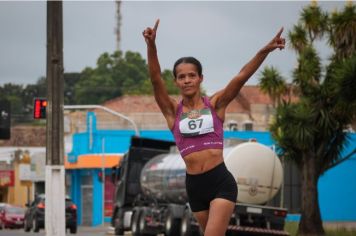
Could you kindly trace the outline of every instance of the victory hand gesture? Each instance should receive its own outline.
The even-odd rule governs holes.
[[[161,20],[157,19],[155,24],[153,28],[148,27],[144,30],[142,34],[143,34],[144,37],[147,44],[150,45],[148,44],[153,44],[155,41],[157,29],[160,21]]]
[[[284,49],[285,45],[285,38],[282,38],[281,35],[283,31],[283,27],[282,27],[275,37],[263,48],[263,51],[270,52],[271,52],[277,48],[281,49],[280,50]]]

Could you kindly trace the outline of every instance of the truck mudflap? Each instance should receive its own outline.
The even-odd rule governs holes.
[[[278,235],[289,236],[289,233],[285,231],[281,230],[266,229],[264,228],[251,227],[241,226],[229,225],[228,228],[228,230],[238,232],[252,233],[256,234],[267,235]]]

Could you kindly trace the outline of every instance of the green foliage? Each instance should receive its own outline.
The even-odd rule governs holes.
[[[304,29],[308,32],[308,36],[312,43],[315,39],[321,39],[325,32],[326,32],[328,24],[328,14],[323,12],[322,11],[321,9],[317,4],[315,0],[312,4],[307,7],[303,8],[300,20],[302,24]]]
[[[335,58],[336,59],[348,57],[356,52],[356,37],[355,39],[356,31],[356,6],[350,1],[344,8],[342,12],[337,11],[333,12],[330,18],[330,25],[328,39],[329,39],[329,43],[334,49],[336,53]]]
[[[308,205],[305,201],[311,201],[312,197],[317,195],[317,180],[326,171],[351,157],[356,149],[342,157],[342,151],[349,141],[346,129],[356,118],[356,14],[355,7],[351,2],[340,12],[334,11],[330,17],[328,13],[323,13],[314,1],[312,4],[304,8],[299,21],[288,35],[292,47],[297,53],[298,66],[293,71],[292,87],[299,100],[294,103],[283,101],[276,109],[276,116],[270,127],[270,131],[278,146],[281,154],[295,162],[299,168],[302,175],[302,189],[310,189],[302,194],[301,220],[299,228],[301,234],[323,235],[324,233],[321,223],[319,208],[317,200]],[[315,40],[321,39],[326,35],[329,39],[329,44],[333,50],[329,63],[324,67],[314,45]],[[279,85],[273,82],[274,76],[268,74],[278,74],[278,72],[269,72],[270,68],[266,68],[260,81],[261,89],[273,97],[275,91]],[[310,232],[305,232],[312,229],[316,231]],[[310,177],[315,178],[310,181]]]
[[[352,236],[356,235],[356,230],[354,229],[346,229],[348,228],[337,226],[339,227],[334,227],[334,229],[333,230],[330,226],[330,229],[326,229],[326,236]],[[298,222],[286,222],[284,229],[286,231],[291,235],[289,236],[297,236],[298,228]]]
[[[293,83],[298,86],[299,90],[301,94],[306,96],[314,94],[318,90],[321,74],[321,66],[320,59],[315,49],[311,46],[306,46],[300,53],[298,60],[298,64],[297,68],[293,72]]]
[[[318,166],[317,175],[319,176],[344,158],[340,154],[343,147],[347,142],[347,135],[344,131],[347,125],[355,119],[356,113],[356,53],[340,60],[331,60],[325,69],[326,73],[322,73],[323,69],[317,52],[313,46],[313,40],[318,39],[337,24],[326,23],[320,19],[327,19],[328,15],[320,11],[319,7],[313,4],[304,8],[299,22],[289,34],[290,41],[295,43],[293,48],[298,49],[298,65],[293,72],[293,86],[299,98],[299,102],[292,104],[285,101],[277,107],[275,119],[270,128],[272,135],[281,149],[283,154],[296,162],[301,167],[303,163],[302,156],[306,155],[317,159]],[[273,97],[273,91],[279,86],[271,82],[266,86],[266,81],[260,80],[261,89]],[[273,76],[265,76],[270,69],[266,68],[263,75],[273,81]],[[333,59],[340,52],[335,47]],[[339,18],[341,13],[334,12]],[[267,90],[263,87],[273,87]],[[349,26],[353,24],[343,22]],[[349,27],[344,29],[349,32]],[[348,15],[350,10],[346,11]]]
[[[10,83],[6,83],[8,84],[4,84],[0,89],[0,99],[8,99],[6,100],[10,101],[11,107],[11,113],[14,114],[24,113],[24,108],[22,105],[23,97],[22,99],[23,91],[23,86]]]
[[[124,54],[120,51],[117,51],[112,54],[104,53],[99,56],[96,67],[92,68],[88,67],[79,73],[64,73],[64,104],[68,105],[81,104],[99,104],[119,96],[124,95],[153,94],[151,83],[149,79],[147,64],[139,53],[128,51]],[[33,108],[33,99],[36,97],[47,97],[47,82],[46,77],[42,77],[37,80],[36,84],[30,84],[25,86],[8,83],[0,87],[0,98],[6,98],[11,102],[12,114],[20,116],[32,116]],[[162,78],[166,85],[169,94],[179,94],[179,91],[175,85],[173,75],[169,69],[162,72]]]
[[[87,68],[82,72],[81,77],[75,87],[75,97],[78,104],[97,104],[122,95],[153,94],[152,86],[149,80],[148,71],[146,62],[139,53],[128,51],[123,56],[122,52],[117,51],[110,55],[107,53],[102,54],[98,59],[96,68]],[[162,72],[162,77],[166,84],[169,94],[178,94],[178,90],[174,85],[171,71],[166,70]]]
[[[81,76],[81,74],[79,73],[64,73],[64,104],[68,105],[73,104],[77,104],[75,98],[75,86],[79,80]]]
[[[306,46],[307,44],[307,39],[306,32],[302,25],[300,24],[294,26],[293,30],[288,33],[288,37],[290,40],[290,42],[291,48],[295,49],[298,52],[302,51]]]
[[[268,67],[267,65],[261,73],[260,77],[259,78],[260,89],[265,93],[269,94],[271,96],[274,105],[279,104],[281,100],[283,95],[287,93],[287,87],[286,83],[283,78],[279,73],[274,67]]]

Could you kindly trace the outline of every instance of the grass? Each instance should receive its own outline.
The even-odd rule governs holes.
[[[345,229],[347,228],[331,229],[326,229],[324,228],[326,232],[325,236],[354,236],[356,235],[356,231],[355,229],[351,230]],[[297,234],[298,226],[298,222],[286,222],[285,227],[285,231],[289,232],[291,236],[296,236]]]
[[[296,236],[297,234],[298,226],[298,222],[286,222],[285,225],[284,230],[288,232],[291,236]]]

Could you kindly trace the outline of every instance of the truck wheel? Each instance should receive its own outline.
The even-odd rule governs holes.
[[[39,232],[40,229],[39,226],[38,222],[36,218],[34,218],[33,221],[33,232]]]
[[[72,234],[76,234],[77,232],[77,226],[76,225],[71,227],[70,228],[70,233]]]
[[[25,232],[29,232],[31,228],[30,227],[27,221],[28,220],[24,220],[24,230]]]
[[[115,235],[124,235],[124,229],[120,227],[115,227]]]
[[[192,220],[192,214],[187,208],[184,212],[181,223],[180,232],[180,236],[195,236],[199,235],[199,236],[203,235],[203,234],[200,229],[199,226],[195,226],[191,224]]]
[[[167,212],[165,224],[165,236],[175,236],[179,235],[180,225],[180,221],[178,218],[174,218],[174,217],[173,213],[169,210]]]
[[[139,222],[138,227],[139,225],[139,231],[141,236],[152,236],[156,234],[145,233],[145,231],[149,230],[149,226],[147,224],[146,220],[147,210],[144,209],[140,212],[139,217]]]
[[[139,229],[139,221],[140,211],[134,211],[133,216],[132,214],[131,227],[132,235],[135,236],[141,236]]]

